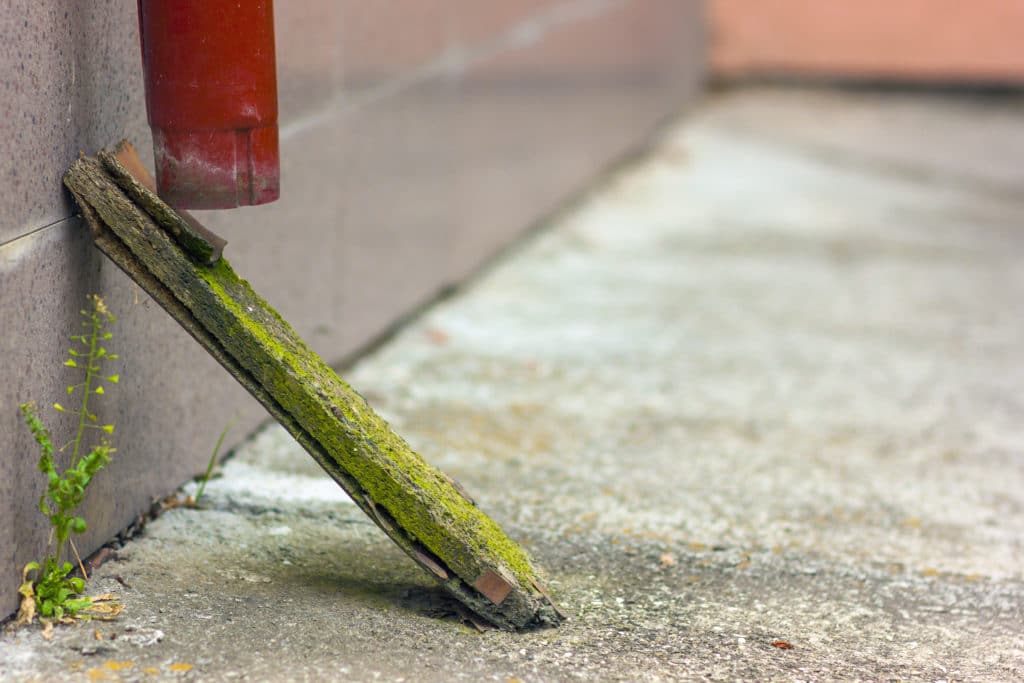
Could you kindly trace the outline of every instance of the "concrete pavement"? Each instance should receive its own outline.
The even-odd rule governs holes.
[[[1018,680],[1024,678],[1024,200],[1018,150],[1024,149],[1023,101],[747,89],[719,96],[669,130],[650,155],[622,170],[456,295],[426,311],[345,375],[429,460],[457,479],[545,567],[555,596],[575,615],[563,628],[528,633],[478,632],[460,623],[428,579],[380,533],[276,426],[255,436],[209,485],[204,509],[167,511],[96,573],[89,589],[121,593],[127,609],[117,622],[59,630],[51,644],[32,629],[0,638],[0,677],[4,680],[585,680]]]

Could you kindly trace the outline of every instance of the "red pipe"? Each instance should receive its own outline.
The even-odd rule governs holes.
[[[272,0],[138,0],[148,119],[153,133],[158,192],[168,203],[179,208],[212,209],[267,203],[279,198],[279,163],[276,78]]]

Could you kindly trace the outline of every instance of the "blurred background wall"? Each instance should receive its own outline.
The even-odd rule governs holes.
[[[711,60],[716,75],[727,80],[761,77],[798,77],[831,80],[891,81],[931,84],[970,83],[988,85],[1024,84],[1024,2],[1014,0],[862,0],[856,2],[820,0],[713,0],[709,1]]]
[[[275,6],[281,122],[282,200],[267,206],[201,214],[201,218],[230,241],[226,256],[329,362],[339,362],[465,276],[591,181],[604,168],[643,145],[660,121],[675,115],[697,94],[704,72],[704,6],[697,0],[279,0]],[[234,418],[227,445],[235,444],[267,417],[262,409],[128,279],[94,250],[59,179],[74,158],[129,137],[152,163],[144,103],[135,0],[5,0],[0,20],[0,361],[0,618],[15,608],[21,566],[45,551],[48,529],[36,506],[45,481],[36,470],[37,451],[18,417],[18,403],[32,400],[49,407],[77,377],[61,364],[86,293],[101,293],[120,320],[113,329],[122,381],[94,406],[117,426],[116,459],[94,482],[81,511],[90,528],[78,547],[87,554],[132,522],[148,505],[203,469],[220,431]],[[42,408],[58,444],[74,434],[71,419]]]

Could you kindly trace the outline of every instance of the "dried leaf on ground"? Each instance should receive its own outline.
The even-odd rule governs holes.
[[[109,621],[115,619],[124,609],[124,605],[117,602],[118,596],[111,593],[105,593],[100,595],[91,597],[92,602],[91,606],[82,611],[82,614],[91,619],[103,621]]]
[[[449,334],[443,330],[435,327],[424,329],[424,333],[429,342],[435,345],[440,346],[446,345],[449,342],[450,338]]]
[[[35,595],[33,582],[25,577],[29,571],[27,567],[23,574],[23,582],[19,588],[18,592],[22,596],[14,627],[17,627],[32,623],[35,618],[36,612]]]
[[[105,602],[110,602],[118,600],[120,598],[115,594],[109,592],[93,596],[89,596],[93,604]]]
[[[178,508],[197,509],[195,498],[191,495],[187,495],[183,498],[179,499],[175,493],[158,502],[161,512]]]

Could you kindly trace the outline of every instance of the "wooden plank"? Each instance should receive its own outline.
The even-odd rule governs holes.
[[[102,151],[97,155],[105,168],[126,194],[149,214],[161,227],[167,231],[186,252],[205,263],[212,263],[219,259],[226,244],[224,240],[201,225],[192,215],[185,211],[173,210],[156,195],[156,182],[142,163],[133,146],[126,141],[122,141],[112,153]]]
[[[103,162],[83,156],[65,174],[65,182],[79,203],[98,247],[152,296],[208,350],[282,424],[385,533],[467,607],[501,628],[512,629],[559,622],[561,618],[549,599],[534,588],[540,578],[527,553],[453,485],[450,479],[427,463],[299,338],[289,325],[234,272],[225,258],[209,265],[204,257],[197,264],[166,231],[165,220],[158,221],[129,197],[107,169],[118,161],[106,155]],[[493,587],[507,583],[509,591],[496,601]],[[157,213],[174,211],[164,204]],[[486,586],[486,593],[473,586]]]

